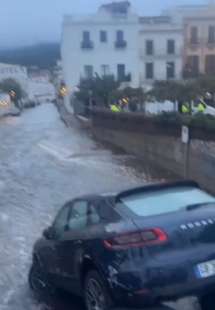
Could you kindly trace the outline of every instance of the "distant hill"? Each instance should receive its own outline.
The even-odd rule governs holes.
[[[0,62],[4,62],[12,64],[19,64],[25,66],[38,66],[42,68],[49,68],[55,65],[57,60],[60,58],[60,45],[57,43],[43,43],[45,44],[41,44],[17,48],[10,49],[0,50]]]

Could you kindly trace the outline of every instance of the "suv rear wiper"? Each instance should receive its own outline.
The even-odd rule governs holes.
[[[193,204],[186,206],[186,210],[190,211],[191,210],[197,209],[211,204],[215,205],[215,201],[213,202],[209,202],[199,203]]]

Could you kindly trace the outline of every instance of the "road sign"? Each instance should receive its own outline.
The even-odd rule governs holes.
[[[182,130],[181,135],[182,143],[187,144],[188,144],[189,140],[189,128],[186,126],[182,126]]]

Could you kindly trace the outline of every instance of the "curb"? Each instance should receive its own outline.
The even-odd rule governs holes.
[[[83,116],[82,115],[74,114],[69,111],[68,110],[65,105],[62,101],[60,103],[59,101],[55,104],[57,108],[60,115],[60,117],[63,122],[67,127],[71,127],[74,123],[74,121],[78,121],[78,124],[81,125],[82,128],[90,128],[91,126],[91,121],[90,119]]]
[[[17,113],[9,112],[7,113],[6,113],[2,115],[0,115],[0,119],[2,119],[8,117],[15,117],[20,116],[21,112],[15,112]]]
[[[56,107],[59,113],[60,117],[60,118],[67,127],[71,126],[71,122],[74,117],[75,116],[71,114],[66,108],[64,103],[62,102],[57,101],[55,104]]]

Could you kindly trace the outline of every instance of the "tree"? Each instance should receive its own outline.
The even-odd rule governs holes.
[[[14,105],[18,105],[18,101],[23,97],[24,93],[21,86],[20,85],[16,80],[12,79],[6,79],[0,82],[0,90],[3,92],[10,94],[11,98],[11,100],[16,104]]]
[[[162,101],[169,100],[174,102],[178,101],[179,102],[187,101],[190,102],[190,101],[195,99],[198,93],[197,92],[198,87],[195,82],[191,81],[187,81],[186,83],[182,82],[170,81],[156,81],[153,88],[150,92],[150,95],[155,97],[157,101]]]
[[[144,110],[144,104],[146,99],[146,95],[143,89],[141,88],[137,88],[127,87],[123,89],[118,89],[112,92],[111,97],[111,98],[113,101],[117,101],[123,98],[128,98],[129,104],[129,108],[132,109],[132,105],[134,109],[134,106],[138,104],[139,104],[142,111]]]
[[[196,81],[196,88],[200,90],[202,95],[203,95],[207,92],[211,92],[209,93],[214,94],[215,92],[215,77],[209,76],[203,76],[197,80]]]
[[[89,101],[90,98],[93,98],[98,106],[105,106],[107,107],[110,102],[112,92],[116,90],[119,86],[119,84],[114,78],[114,76],[110,75],[101,77],[97,75],[91,79],[81,79],[79,87],[79,91],[76,94],[76,98],[81,101],[85,102]]]

